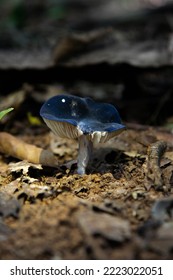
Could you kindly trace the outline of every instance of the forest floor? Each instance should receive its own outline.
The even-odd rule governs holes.
[[[89,165],[86,175],[76,175],[76,167],[74,163],[69,170],[64,163],[77,158],[78,141],[58,138],[48,131],[44,124],[33,126],[26,120],[26,124],[13,120],[12,132],[23,141],[39,147],[51,149],[57,157],[59,164],[58,168],[48,167],[17,160],[13,157],[1,154],[0,161],[0,212],[1,216],[0,225],[0,259],[169,259],[173,257],[172,243],[173,239],[172,232],[172,217],[173,213],[172,206],[173,163],[172,136],[169,132],[151,127],[144,127],[130,128],[106,144],[95,147],[92,160]],[[167,142],[167,151],[163,153]]]
[[[90,1],[64,1],[57,8],[48,5],[50,1],[39,1],[31,1],[29,6],[21,0],[17,7],[7,5],[1,11],[2,23],[0,27],[0,111],[9,107],[15,107],[0,123],[0,259],[152,259],[173,259],[173,145],[172,122],[173,86],[172,77],[173,73],[172,62],[172,19],[173,8],[170,1],[158,1],[164,5],[157,6],[157,1],[146,1],[147,9],[140,5],[141,1],[130,1],[128,9],[121,5],[121,1]],[[95,147],[86,175],[77,175],[75,163],[67,168],[66,162],[77,159],[78,143],[74,140],[59,138],[53,135],[40,118],[39,111],[44,101],[52,96],[65,92],[84,97],[88,96],[100,102],[107,102],[117,106],[127,130],[108,142]],[[28,155],[34,147],[50,150],[57,159],[57,167],[49,166],[43,162],[28,161]]]

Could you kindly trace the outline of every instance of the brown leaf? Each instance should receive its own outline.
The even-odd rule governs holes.
[[[152,216],[154,219],[162,221],[167,220],[171,218],[173,219],[173,197],[168,197],[170,198],[164,198],[159,200],[155,202],[152,208]]]
[[[3,218],[4,217],[12,216],[16,218],[18,217],[19,210],[20,212],[20,206],[21,208],[19,201],[17,199],[13,198],[5,193],[4,192],[0,192],[0,214]]]
[[[5,241],[12,232],[12,230],[4,223],[2,223],[4,222],[0,220],[0,241]]]
[[[88,235],[92,235],[93,236],[98,235],[103,237],[108,240],[112,240],[120,243],[125,241],[126,240],[130,239],[131,235],[131,231],[130,229],[129,222],[126,220],[106,214],[100,214],[89,211],[88,211],[81,213],[78,217],[79,223],[84,232]]]

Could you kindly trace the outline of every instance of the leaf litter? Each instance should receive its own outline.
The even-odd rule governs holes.
[[[5,92],[1,100],[2,106],[16,108],[1,122],[0,143],[0,255],[0,259],[173,259],[172,217],[173,169],[173,139],[170,122],[168,127],[153,127],[149,125],[141,125],[133,120],[155,123],[157,117],[162,125],[166,118],[164,114],[172,116],[172,67],[172,26],[171,21],[172,5],[167,1],[160,1],[160,7],[156,7],[152,1],[145,1],[142,7],[140,1],[129,1],[122,10],[122,1],[102,1],[94,0],[91,7],[86,0],[78,11],[83,17],[72,14],[62,19],[64,23],[61,30],[45,29],[45,12],[37,31],[35,24],[23,29],[24,33],[17,29],[10,31],[4,41],[12,47],[7,49],[1,45],[0,56],[0,66],[2,77],[2,93],[7,82],[9,92],[14,83],[15,92],[7,97]],[[77,142],[56,138],[36,119],[42,102],[54,95],[71,89],[83,96],[95,97],[102,101],[116,102],[123,112],[127,123],[128,130],[106,145],[96,147],[86,175],[82,176],[76,174],[76,163],[70,161],[77,157]],[[51,86],[39,85],[30,86],[26,81],[44,82],[48,80],[52,82],[52,73],[57,84]],[[87,81],[81,81],[80,77],[98,81],[103,83],[97,85]],[[17,46],[16,34],[21,36],[23,45]],[[57,83],[57,79],[69,80],[66,86]],[[74,31],[64,30],[69,23]],[[39,39],[34,41],[26,39],[35,37]],[[39,155],[43,153],[47,159]],[[16,89],[20,84],[22,89]],[[163,11],[165,16],[160,18]],[[91,26],[86,30],[90,21]],[[32,16],[28,13],[32,22]],[[116,14],[111,12],[116,10]]]
[[[9,164],[6,172],[1,174],[1,199],[5,204],[1,203],[2,220],[3,224],[11,229],[12,233],[6,235],[0,243],[1,257],[6,259],[15,258],[52,259],[56,258],[69,259],[88,259],[93,258],[102,259],[106,258],[111,259],[136,258],[137,255],[139,259],[148,258],[171,258],[172,254],[170,248],[173,236],[169,235],[169,242],[163,238],[164,233],[167,234],[171,227],[171,217],[154,227],[156,215],[162,217],[163,215],[157,203],[172,193],[168,176],[171,180],[172,169],[168,168],[173,164],[171,158],[166,164],[161,164],[165,154],[156,154],[156,160],[151,163],[157,166],[162,175],[162,184],[169,186],[165,189],[159,190],[152,185],[149,190],[144,184],[146,173],[147,148],[137,142],[136,151],[134,140],[132,141],[133,151],[132,152],[129,134],[133,135],[133,130],[130,130],[119,136],[105,147],[96,147],[95,152],[88,168],[88,174],[82,176],[75,173],[76,166],[72,165],[69,170],[63,163],[73,159],[77,152],[77,146],[75,141],[56,138],[52,140],[54,144],[49,147],[55,153],[60,164],[58,168],[48,167],[17,160],[9,157]],[[54,136],[45,130],[43,134],[51,140]],[[165,250],[157,250],[163,244]],[[148,230],[153,231],[149,239]],[[5,192],[11,199],[4,197]],[[40,139],[40,148],[44,144]],[[62,153],[55,147],[62,148]],[[66,151],[66,147],[72,147]],[[151,227],[147,226],[150,221]],[[155,131],[156,139],[158,133]],[[121,150],[117,149],[121,145]],[[141,227],[143,232],[141,236]],[[28,143],[30,142],[28,135]]]

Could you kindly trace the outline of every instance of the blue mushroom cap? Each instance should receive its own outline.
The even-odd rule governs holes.
[[[121,124],[121,120],[118,112],[114,106],[110,104],[104,103],[100,103],[96,102],[90,98],[81,98],[76,96],[70,95],[58,95],[51,98],[42,105],[40,112],[40,114],[48,126],[53,132],[61,137],[73,138],[77,138],[81,135],[87,135],[91,140],[99,142],[105,142],[111,138],[118,134],[125,129],[125,126]]]

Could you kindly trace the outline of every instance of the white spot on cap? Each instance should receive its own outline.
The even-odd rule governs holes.
[[[63,98],[62,101],[64,103],[67,101]]]

